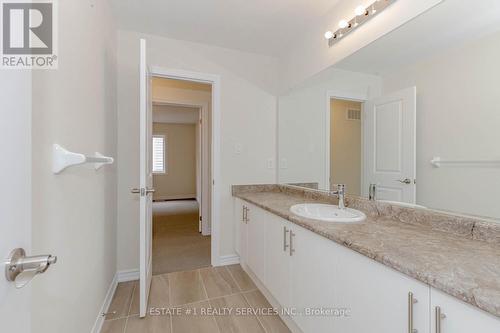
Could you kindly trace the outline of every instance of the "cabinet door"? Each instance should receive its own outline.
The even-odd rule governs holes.
[[[475,332],[486,333],[500,333],[500,318],[494,316],[444,293],[431,287],[431,303],[432,333],[471,333]],[[444,317],[440,320],[441,332],[436,331],[436,308],[438,305]]]
[[[292,317],[296,323],[304,333],[337,332],[335,328],[337,318],[333,316],[318,313],[312,314],[310,310],[319,311],[333,309],[339,307],[335,297],[333,288],[336,283],[334,273],[334,268],[337,264],[337,259],[335,254],[331,249],[331,241],[310,231],[292,224],[291,231],[292,249],[293,253],[290,257],[290,301],[289,306],[296,309],[297,314]],[[337,331],[339,332],[354,333],[353,331]],[[364,332],[376,332],[368,330]]]
[[[263,210],[251,204],[245,203],[248,208],[247,213],[247,220],[246,224],[247,236],[247,244],[246,263],[257,277],[263,282],[265,281],[265,215],[263,214]]]
[[[240,262],[244,264],[246,262],[247,242],[247,232],[246,223],[244,219],[244,202],[241,200],[236,198],[235,201],[234,218],[236,229],[236,250],[240,258]]]
[[[266,252],[265,256],[266,270],[266,279],[265,284],[267,288],[281,305],[285,307],[289,305],[289,293],[290,287],[289,278],[290,280],[289,263],[290,259],[288,250],[289,242],[290,223],[287,221],[274,215],[266,213]]]
[[[334,272],[336,289],[339,304],[349,309],[350,313],[348,317],[337,319],[338,331],[354,333],[374,332],[395,333],[408,332],[409,320],[409,306],[408,293],[412,293],[417,301],[413,306],[413,329],[421,333],[429,333],[430,324],[429,301],[430,287],[362,255],[337,244],[333,244],[334,250],[338,255],[339,263]]]

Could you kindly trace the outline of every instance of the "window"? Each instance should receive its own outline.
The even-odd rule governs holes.
[[[166,141],[164,135],[154,135],[152,145],[152,165],[154,174],[166,174]]]

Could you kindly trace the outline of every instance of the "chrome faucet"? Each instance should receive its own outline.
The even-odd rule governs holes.
[[[338,197],[338,205],[339,209],[345,209],[345,189],[346,185],[344,184],[337,184],[337,189],[336,191],[330,190],[328,194],[332,196],[335,195]]]

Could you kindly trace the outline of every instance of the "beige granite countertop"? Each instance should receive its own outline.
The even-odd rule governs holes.
[[[404,208],[396,208],[386,204],[379,206],[360,198],[348,200],[348,206],[362,210],[366,213],[368,219],[358,224],[337,224],[302,218],[290,212],[290,207],[296,203],[315,202],[332,203],[334,199],[308,190],[298,190],[291,187],[279,185],[247,186],[233,186],[233,195],[362,254],[394,269],[458,298],[500,318],[500,224],[442,214]],[[485,238],[477,238],[485,234]]]

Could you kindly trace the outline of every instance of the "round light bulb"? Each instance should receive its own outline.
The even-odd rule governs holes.
[[[325,32],[324,36],[327,40],[332,38],[334,34],[333,33],[332,31],[329,31]]]
[[[342,20],[338,22],[340,23],[338,24],[341,29],[343,29],[347,27],[348,26],[348,22],[346,20]]]
[[[358,16],[365,15],[366,13],[366,8],[364,6],[360,5],[355,8],[355,14]]]

